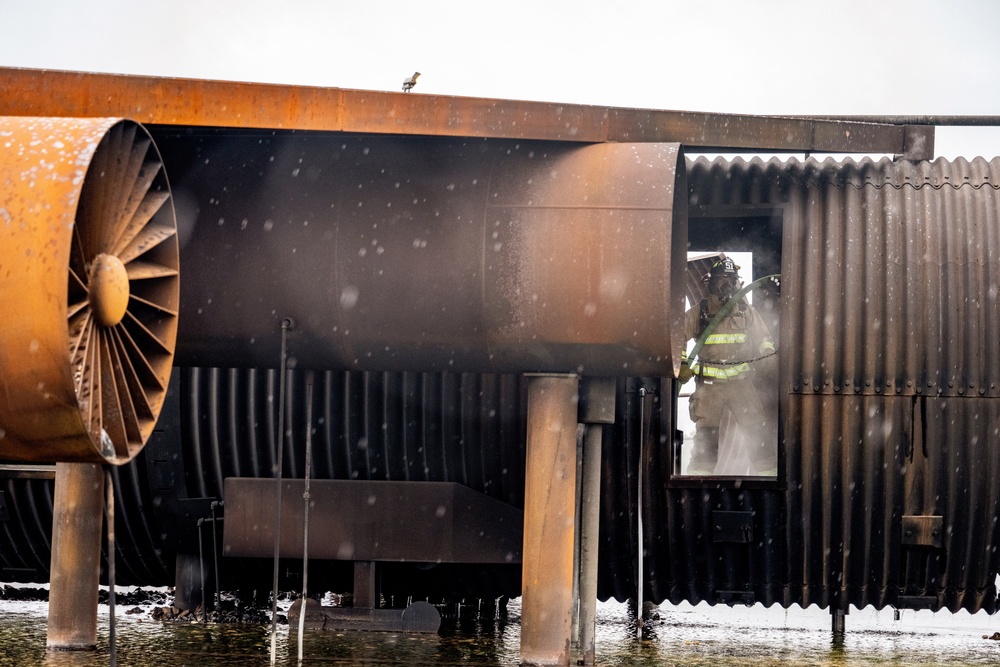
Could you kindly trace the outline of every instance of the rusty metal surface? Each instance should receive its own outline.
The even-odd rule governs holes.
[[[712,151],[758,151],[779,152],[783,151],[910,154],[915,159],[933,158],[933,128],[927,128],[915,134],[913,139],[920,139],[919,146],[908,145],[905,126],[816,119],[714,114],[680,111],[670,112],[630,109],[611,109],[609,136],[619,141],[651,141],[666,136],[687,146]]]
[[[95,648],[97,639],[98,589],[101,560],[101,550],[104,503],[104,471],[98,464],[60,463],[57,467],[55,489],[55,507],[52,525],[52,554],[46,643],[49,648],[62,649]]]
[[[522,577],[522,625],[520,651],[522,662],[541,665],[565,665],[569,662],[572,631],[576,526],[577,438],[576,430],[579,378],[575,376],[540,375],[529,377],[528,384],[527,445],[525,469],[524,522]]]
[[[611,107],[309,87],[10,68],[0,68],[0,115],[93,116],[123,116],[145,124],[206,127],[318,130],[336,132],[534,139],[579,142],[635,142],[678,143],[710,149],[871,153],[909,153],[904,127],[830,119],[789,118],[680,111],[625,109]],[[932,157],[933,129],[929,129],[931,149],[913,157]]]
[[[579,605],[579,644],[584,664],[594,664],[596,645],[596,615],[599,542],[600,501],[601,495],[601,468],[604,427],[602,423],[587,423],[583,442],[580,480],[579,555],[578,569]],[[614,412],[614,405],[609,405],[612,416]]]
[[[626,372],[670,372],[679,359],[683,301],[682,282],[686,236],[681,155],[676,145],[642,144],[563,145],[424,138],[158,133],[180,213],[184,275],[177,360],[180,365],[274,366],[280,355],[280,322],[287,316],[295,321],[287,347],[300,367],[402,371],[571,372],[610,375]]]
[[[0,479],[54,479],[55,475],[55,466],[51,464],[31,465],[33,464],[0,464]]]
[[[310,511],[315,511],[309,538],[309,557],[323,560],[394,561],[430,563],[515,563],[521,560],[522,510],[455,483],[315,479],[310,484]],[[274,480],[230,477],[225,480],[226,507],[223,554],[227,556],[272,557],[274,552],[273,514],[275,487]],[[280,545],[282,558],[303,557],[303,480],[284,480]]]
[[[138,452],[153,429],[171,367],[178,305],[178,254],[169,191],[156,151],[146,133],[133,122],[112,119],[7,118],[0,118],[0,182],[4,183],[0,208],[5,224],[0,226],[0,301],[7,323],[0,331],[0,367],[4,372],[5,390],[0,396],[0,459],[40,462],[65,461],[126,462]]]
[[[66,115],[70,116],[119,115],[146,124],[209,127],[310,130],[338,132],[541,139],[582,142],[607,141],[607,111],[604,107],[385,92],[330,88],[9,68],[0,68],[0,115]]]
[[[316,479],[454,482],[519,508],[523,502],[525,380],[513,375],[376,373],[328,371],[316,378],[313,412],[318,422],[313,438],[313,474]],[[139,459],[154,455],[159,463],[147,463],[148,480],[158,480],[146,504],[156,516],[145,515],[155,536],[167,531],[163,549],[185,548],[197,552],[197,536],[183,531],[187,498],[223,498],[226,476],[271,478],[277,386],[277,375],[272,369],[178,369],[177,430],[160,420],[169,431],[154,437]],[[383,594],[447,597],[458,600],[471,597],[518,596],[520,589],[520,565],[441,565],[428,569],[409,564],[384,563],[379,569]],[[287,387],[289,416],[284,468],[286,475],[303,476],[306,411],[303,371],[291,372]],[[232,581],[255,585],[255,574],[270,582],[270,565],[259,573],[248,559],[228,559],[226,570]],[[310,580],[323,575],[330,586],[350,585],[350,571],[339,581],[330,566],[321,574],[310,571]]]
[[[64,454],[89,454],[93,450],[78,408],[69,360],[67,328],[67,280],[74,221],[82,182],[97,145],[116,120],[58,120],[25,118],[2,120],[3,149],[0,153],[0,182],[4,183],[2,205],[4,224],[0,228],[0,246],[2,250],[0,292],[6,323],[0,330],[0,363],[7,388],[0,402],[0,424],[6,433],[0,443],[2,457],[49,462]]]
[[[835,120],[842,120],[869,123],[905,125],[961,126],[978,126],[982,127],[995,126],[1000,126],[1000,116],[991,115],[864,115],[844,114],[846,115],[815,115],[809,117],[814,119]]]

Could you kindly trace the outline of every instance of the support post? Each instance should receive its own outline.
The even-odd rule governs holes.
[[[377,565],[375,561],[355,561],[354,566],[353,602],[354,608],[379,609],[379,591]]]
[[[578,424],[577,428],[576,479],[576,505],[575,509],[576,525],[576,538],[574,543],[573,596],[571,635],[573,643],[572,647],[575,652],[579,653],[580,623],[580,587],[581,561],[582,509],[584,445],[586,430],[583,424]]]
[[[603,424],[588,424],[585,438],[583,464],[583,490],[580,547],[580,604],[579,639],[582,664],[593,665],[595,661],[596,644],[597,563],[599,543],[599,524],[600,484]]]
[[[848,612],[845,609],[831,608],[832,624],[832,632],[835,640],[842,640],[846,633],[846,616]]]
[[[298,658],[300,665],[304,657],[303,638],[308,607],[308,582],[309,510],[311,501],[310,494],[311,461],[312,457],[312,406],[314,379],[314,371],[310,370],[306,374],[306,421],[307,425],[306,436],[305,467],[305,474],[303,500],[303,573],[301,599],[302,603],[299,619],[298,646]]]
[[[616,384],[614,379],[587,379],[581,391],[581,417],[586,426],[583,456],[579,581],[579,625],[580,663],[590,665],[595,664],[596,639],[597,567],[598,562],[600,497],[603,425],[615,423]]]
[[[648,424],[646,420],[646,402],[647,392],[645,387],[641,387],[639,391],[640,399],[640,433],[638,444],[637,489],[636,493],[637,509],[636,513],[637,523],[637,557],[636,576],[637,592],[636,601],[637,623],[637,635],[639,639],[643,639],[644,613],[644,582],[645,576],[644,553],[643,496],[644,490],[643,472],[644,460],[644,448]]]
[[[576,445],[579,378],[575,375],[531,375],[528,384],[528,410],[523,550],[522,555],[522,613],[520,650],[522,663],[541,665],[569,665],[572,634],[574,549],[576,527]]]
[[[98,464],[56,463],[56,469],[50,571],[50,586],[47,637],[48,649],[65,650],[96,649],[102,529],[104,510],[104,472]]]

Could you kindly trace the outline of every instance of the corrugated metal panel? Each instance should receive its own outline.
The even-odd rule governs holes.
[[[518,507],[523,503],[525,380],[518,375],[383,373],[328,371],[316,374],[313,395],[314,434],[312,475],[318,479],[348,479],[456,482]],[[276,412],[271,408],[278,394],[277,372],[265,369],[182,368],[182,415],[186,416],[181,439],[185,446],[188,492],[192,497],[222,497],[225,477],[272,477]],[[290,371],[286,388],[287,430],[283,477],[300,479],[304,474],[306,388],[304,371]]]
[[[525,419],[525,379],[515,375],[330,372],[316,374],[313,395],[313,477],[321,479],[354,479],[456,482],[520,508],[523,502]],[[208,517],[210,501],[223,498],[225,477],[273,477],[279,377],[274,369],[178,368],[162,421],[149,446],[135,461],[113,470],[118,505],[116,511],[117,578],[121,584],[162,585],[172,582],[171,560],[175,551],[198,554],[196,520]],[[0,524],[8,539],[0,541],[0,554],[8,581],[47,581],[52,517],[52,480],[9,479],[3,488],[11,520]],[[517,594],[520,584],[520,565],[499,566],[448,565],[428,570],[386,566],[382,585],[388,596],[395,588],[413,595],[492,596]],[[286,388],[287,430],[283,475],[290,479],[304,476],[306,393],[304,371],[290,371]],[[224,574],[230,584],[268,580],[256,563],[229,560]],[[211,533],[205,530],[206,549],[211,552]]]
[[[755,554],[770,565],[742,580],[762,600],[825,606],[918,606],[996,610],[1000,503],[998,365],[1000,346],[990,326],[1000,315],[996,289],[1000,279],[1000,160],[917,163],[889,161],[700,161],[689,166],[692,206],[706,210],[755,204],[784,208],[781,329],[785,470],[784,502],[775,503],[771,493],[722,488],[667,490],[671,505],[700,508],[701,516],[667,517],[670,540],[689,549],[685,558],[669,557],[670,599],[717,599],[726,581],[707,563],[720,558],[717,547],[704,539],[705,512],[747,500],[764,530]],[[903,545],[903,517],[939,517],[944,531],[940,546]],[[781,554],[769,549],[772,543],[781,544]]]
[[[518,507],[523,506],[526,417],[526,380],[518,375],[379,373],[330,371],[316,374],[313,396],[314,433],[312,474],[317,478],[457,482]],[[192,498],[221,496],[225,477],[272,477],[278,374],[272,369],[178,368],[182,423],[177,436],[184,447],[182,464],[187,487],[178,492]],[[652,444],[668,429],[656,403],[660,388],[659,380],[618,379],[617,424],[607,428],[608,445],[603,448],[603,483],[599,596],[623,599],[634,596],[636,480],[639,433],[646,433]],[[520,588],[520,566],[445,566],[418,572],[386,566],[382,587],[409,595],[449,596],[453,599],[474,596],[517,595]],[[304,470],[306,395],[303,371],[290,371],[286,388],[287,430],[283,476],[301,477]],[[648,464],[660,467],[645,491],[645,520],[654,541],[664,539],[660,517],[669,509],[656,494],[667,471],[666,449],[652,445],[643,450]],[[259,576],[252,564],[226,560],[230,576]],[[651,559],[648,575],[658,599],[662,569]],[[685,560],[700,561],[701,554],[695,549],[676,553]],[[722,569],[731,569],[736,560],[728,557]],[[647,388],[647,397],[639,400],[639,387]]]
[[[898,444],[907,437],[910,423],[907,417],[908,400],[876,397],[807,397],[801,401],[790,400],[786,422],[786,452],[788,520],[787,528],[790,600],[801,604],[874,606],[881,608],[894,599],[894,586],[900,560],[900,523],[904,448]],[[894,428],[901,430],[894,444],[881,437]],[[796,435],[801,448],[788,441],[789,432]]]
[[[788,448],[788,516],[802,519],[787,523],[791,582],[803,582],[800,596],[797,586],[790,589],[793,600],[805,604],[810,602],[883,606],[896,603],[901,595],[927,598],[931,608],[995,610],[998,532],[996,518],[1000,513],[1000,439],[997,434],[1000,402],[990,399],[955,399],[863,396],[806,396],[790,401],[785,432],[801,444]],[[903,545],[902,516],[941,517],[944,531],[941,547]]]
[[[604,431],[610,442],[603,450],[598,596],[602,601],[612,597],[621,601],[636,597],[638,467],[642,440],[644,556],[644,596],[654,602],[742,602],[748,599],[770,605],[775,603],[790,604],[786,597],[787,555],[784,550],[784,494],[778,489],[715,483],[677,487],[669,484],[672,462],[669,444],[675,422],[672,379],[619,379],[616,422]],[[752,538],[749,542],[733,542],[717,538],[714,530],[717,512],[751,512]]]
[[[455,482],[517,507],[523,507],[526,380],[520,376],[447,373],[392,373],[328,371],[315,374],[313,393],[312,477],[316,479]],[[272,369],[179,368],[182,424],[179,435],[182,445],[187,497],[223,498],[224,480],[229,477],[273,478],[279,373]],[[440,564],[430,569],[404,564],[382,565],[382,594],[461,598],[516,596],[520,588],[520,565],[495,565]],[[307,396],[305,371],[291,370],[286,385],[286,438],[282,473],[285,478],[303,478],[305,469]],[[227,558],[226,567],[229,583],[262,581],[259,563]],[[326,581],[325,585],[344,585],[344,581]]]
[[[791,215],[803,222],[790,228],[785,253],[793,253],[784,280],[804,287],[789,293],[785,310],[799,353],[786,359],[793,391],[828,393],[921,394],[952,396],[977,395],[1000,396],[1000,349],[990,327],[1000,314],[996,290],[1000,277],[1000,162],[979,160],[929,163],[889,162],[808,163],[789,174],[802,183],[799,196],[790,199]]]
[[[115,487],[116,579],[119,585],[143,585],[162,586],[172,582],[172,574],[164,554],[165,546],[151,514],[146,511],[152,504],[140,456],[121,466],[112,468],[112,481]],[[3,566],[0,572],[5,581],[40,583],[48,581],[50,567],[54,485],[52,479],[2,479],[3,489],[10,519],[0,523],[0,562]],[[107,562],[102,559],[102,581],[106,580]]]
[[[784,281],[795,288],[786,294],[783,318],[804,345],[785,360],[794,391],[958,395],[1000,395],[1000,350],[987,328],[1000,312],[997,296],[1000,262],[1000,160],[977,160],[952,162],[832,161],[709,162],[703,158],[690,167],[692,206],[775,204],[786,206]]]
[[[36,583],[48,581],[54,484],[52,480],[32,479],[3,479],[4,499],[10,520],[0,523],[3,538],[0,542],[3,568],[1,573],[5,580]]]

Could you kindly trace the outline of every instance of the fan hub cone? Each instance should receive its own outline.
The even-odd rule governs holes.
[[[130,293],[128,276],[124,264],[115,255],[99,254],[93,260],[89,277],[90,304],[96,321],[102,326],[109,327],[116,325],[122,320],[127,309]]]

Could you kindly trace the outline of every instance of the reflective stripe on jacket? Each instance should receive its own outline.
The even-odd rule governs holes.
[[[726,380],[741,379],[751,370],[748,361],[773,352],[775,348],[768,329],[757,311],[745,301],[735,305],[729,313],[706,338],[699,354],[699,359],[693,360],[689,367],[695,375],[715,380]],[[702,335],[704,324],[701,303],[687,311],[685,318],[685,336],[687,340],[695,339]],[[723,304],[714,297],[709,297],[706,310],[710,322]],[[686,353],[681,357],[686,360]]]

